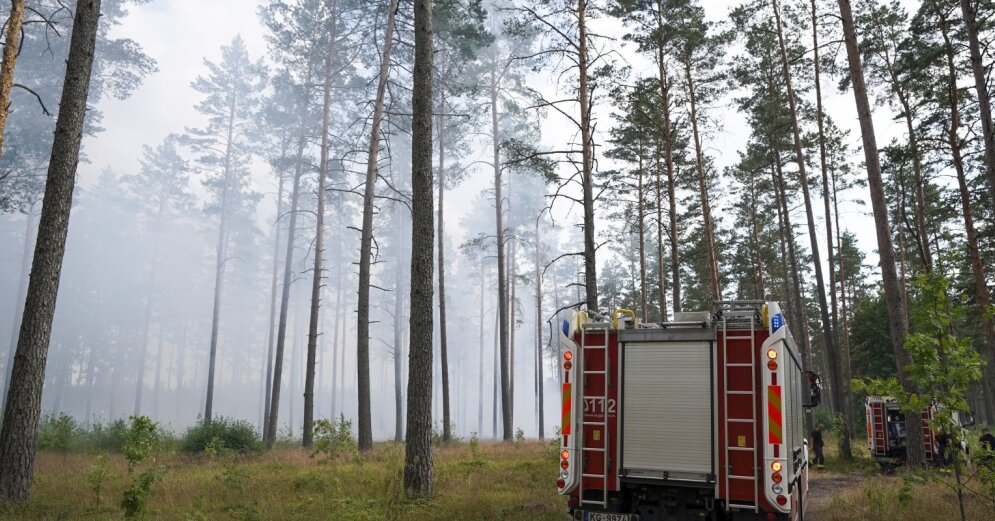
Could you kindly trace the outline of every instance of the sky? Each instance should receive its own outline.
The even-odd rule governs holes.
[[[100,172],[109,167],[119,175],[137,169],[142,145],[158,143],[168,134],[200,125],[204,118],[193,109],[200,96],[189,85],[204,70],[203,59],[218,60],[221,46],[227,44],[237,35],[242,36],[253,59],[267,54],[263,28],[256,13],[263,0],[154,0],[148,4],[132,8],[130,13],[114,31],[113,36],[135,39],[158,63],[158,71],[149,77],[132,96],[124,100],[105,99],[99,106],[104,113],[104,132],[87,140],[84,145],[92,162],[80,167],[80,183],[83,190],[97,180]],[[707,108],[722,127],[706,140],[707,152],[714,157],[720,169],[738,162],[738,153],[745,145],[748,135],[745,119],[727,102]],[[859,133],[852,94],[838,92],[834,79],[825,79],[823,92],[826,110],[842,128],[850,129],[851,143],[859,154]],[[448,208],[454,243],[461,242],[463,231],[458,228],[461,216],[472,209],[476,196],[489,182],[486,176],[477,176],[456,189]],[[869,253],[877,247],[868,205],[846,205],[840,217],[843,227],[855,232],[862,249]],[[876,108],[875,116],[879,144],[901,134],[901,127],[893,123],[887,108]],[[742,2],[734,0],[706,0],[702,3],[709,18],[716,21],[726,20],[729,11]],[[564,122],[551,117],[543,125],[543,141],[551,147],[561,144]],[[258,172],[256,189],[268,195],[276,190],[264,172]],[[639,71],[639,58],[625,49],[621,54]],[[272,204],[262,206],[264,220],[273,218]],[[602,121],[599,125],[602,143],[610,126]],[[918,0],[901,0],[911,12],[918,5]],[[598,111],[602,120],[607,118],[607,108]],[[854,194],[854,198],[863,199],[865,194]],[[717,203],[721,212],[723,201]]]

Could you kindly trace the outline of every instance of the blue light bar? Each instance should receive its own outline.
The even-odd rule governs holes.
[[[777,313],[772,317],[771,322],[771,333],[775,332],[785,325],[785,321],[783,316],[781,313]]]

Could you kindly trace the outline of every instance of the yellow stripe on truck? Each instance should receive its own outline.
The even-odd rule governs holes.
[[[779,444],[783,443],[783,425],[782,402],[782,386],[769,385],[768,388],[768,443],[773,444]]]
[[[564,383],[562,389],[562,405],[561,430],[562,434],[567,435],[571,434],[572,414],[571,415],[572,407],[571,383]]]

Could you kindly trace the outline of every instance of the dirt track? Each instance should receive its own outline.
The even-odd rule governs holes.
[[[831,518],[827,515],[833,497],[843,490],[853,486],[864,480],[866,476],[862,473],[840,474],[827,474],[817,471],[812,471],[810,483],[809,503],[805,517],[806,521],[830,521]]]

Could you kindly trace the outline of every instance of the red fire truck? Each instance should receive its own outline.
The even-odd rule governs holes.
[[[877,396],[868,396],[865,400],[865,411],[867,422],[867,436],[869,452],[878,464],[887,470],[904,464],[907,457],[906,435],[907,429],[905,413],[901,411],[898,401],[891,397]],[[936,444],[930,424],[932,417],[932,409],[920,413],[922,420],[921,424],[924,446],[924,461],[933,461],[936,450]]]
[[[560,332],[562,391],[562,410],[559,493],[566,496],[573,519],[585,521],[802,520],[808,488],[808,450],[803,424],[804,408],[819,404],[819,376],[802,370],[802,360],[778,303],[757,301],[718,302],[712,312],[678,314],[674,322],[641,325],[630,310],[618,310],[611,317],[590,319],[583,311],[564,323]]]

